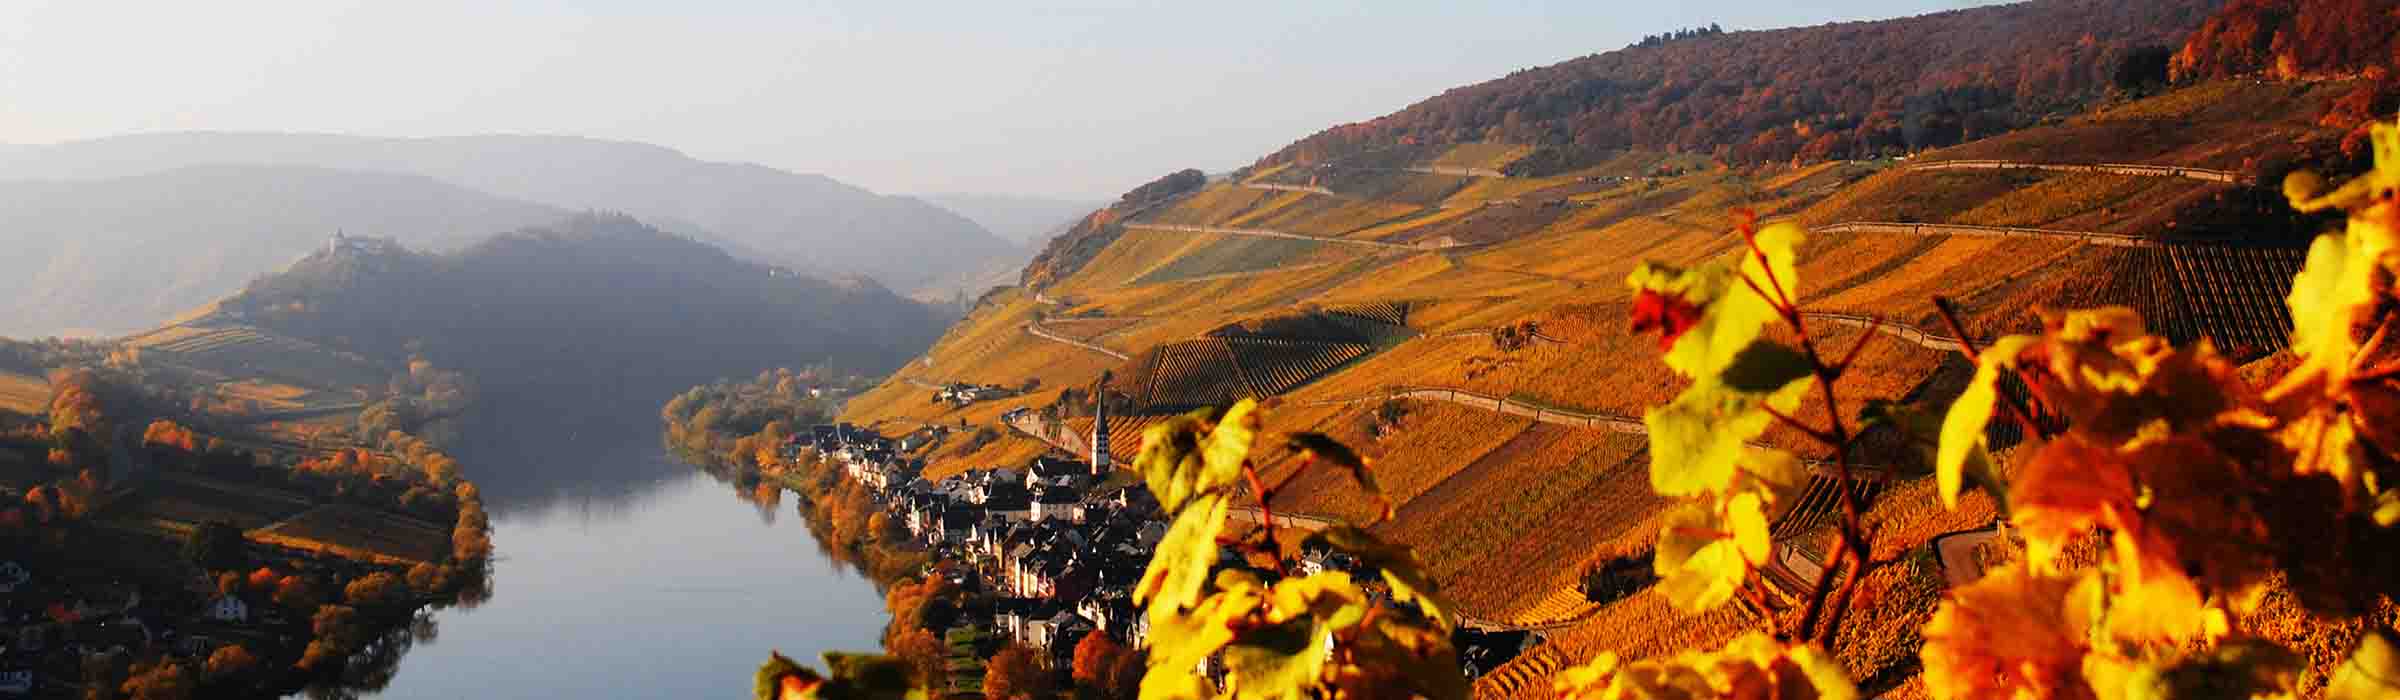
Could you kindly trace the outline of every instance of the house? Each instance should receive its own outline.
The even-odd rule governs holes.
[[[221,596],[209,603],[205,609],[204,613],[208,618],[221,622],[247,622],[249,615],[249,606],[236,596]]]
[[[31,578],[30,572],[18,562],[12,561],[0,561],[0,593],[8,593],[13,592],[19,587],[29,582]]]
[[[1043,492],[1032,504],[1032,519],[1038,522],[1045,521],[1082,522],[1085,512],[1081,499],[1075,494],[1063,489],[1051,489]]]

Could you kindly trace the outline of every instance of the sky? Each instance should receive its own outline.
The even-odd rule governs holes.
[[[964,192],[1107,199],[1158,175],[1190,166],[1214,172],[1240,166],[1326,126],[1374,118],[1453,87],[1623,46],[1647,33],[1717,23],[1732,31],[1913,15],[1986,3],[1957,0],[1715,0],[1707,2],[1416,2],[1251,1],[1060,4],[961,2],[745,0],[495,0],[134,2],[103,0],[0,0],[0,143],[47,143],[140,132],[205,130],[323,132],[403,137],[504,133],[551,133],[656,143],[699,157],[819,173],[887,193]]]

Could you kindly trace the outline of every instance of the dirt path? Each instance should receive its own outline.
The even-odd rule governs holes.
[[[1099,353],[1120,360],[1130,360],[1130,355],[1095,344],[1071,338],[1051,332],[1043,328],[1038,323],[1028,323],[1023,327],[1031,334],[1044,339],[1069,345]]]
[[[1176,224],[1128,223],[1125,228],[1135,230],[1149,230],[1275,238],[1357,246],[1393,250],[1431,250],[1463,246],[1453,241],[1425,244],[1406,244],[1305,235],[1273,230]]]
[[[2096,173],[2156,177],[2176,177],[2231,184],[2255,184],[2255,178],[2242,172],[2191,167],[2109,163],[2089,164],[2040,163],[1994,160],[1953,160],[1910,164],[1904,167],[1908,172],[1957,170],[2032,170],[2056,172]]]

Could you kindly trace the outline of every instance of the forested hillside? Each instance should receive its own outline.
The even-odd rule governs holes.
[[[2174,56],[2170,70],[2180,79],[2213,78],[2263,72],[2286,78],[2308,75],[2356,73],[2379,65],[2387,77],[2400,41],[2400,5],[2388,0],[2236,0],[2202,25]]]
[[[653,420],[649,405],[693,385],[803,361],[863,372],[885,372],[921,350],[940,327],[932,311],[872,284],[842,285],[735,258],[718,249],[663,232],[623,215],[583,215],[559,224],[504,233],[450,254],[425,254],[370,240],[340,240],[221,303],[219,314],[366,355],[394,359],[414,354],[473,376],[498,415],[543,418],[590,426]]]
[[[1444,92],[1391,115],[1326,129],[1265,157],[1259,165],[1333,161],[1382,148],[1488,141],[1542,146],[1569,155],[1550,169],[1580,164],[1605,151],[1624,149],[1701,153],[1740,163],[1858,157],[1950,145],[2034,123],[2046,115],[2071,112],[2110,87],[2116,68],[2139,49],[2176,46],[2220,5],[2222,0],[2038,0],[1899,19],[1723,34],[1651,43],[1567,61]]]

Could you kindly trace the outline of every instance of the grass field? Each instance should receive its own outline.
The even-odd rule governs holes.
[[[449,551],[449,530],[438,525],[342,504],[330,504],[317,507],[277,524],[249,532],[251,539],[283,546],[381,562],[408,563],[440,561]]]

